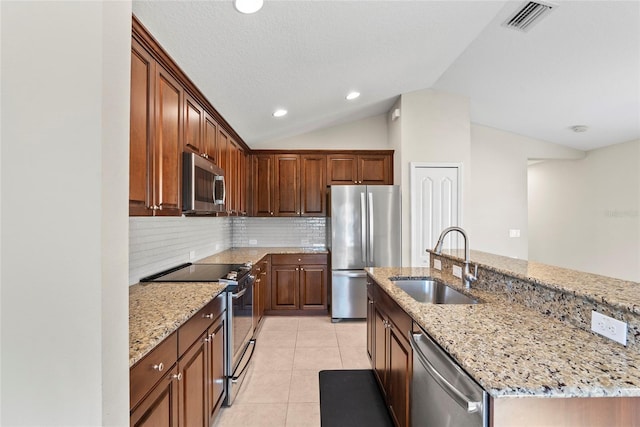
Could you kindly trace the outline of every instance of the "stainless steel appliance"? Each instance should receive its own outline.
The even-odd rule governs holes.
[[[257,341],[253,336],[253,293],[254,277],[250,274],[251,264],[196,264],[186,263],[165,271],[143,278],[140,282],[222,282],[227,284],[226,293],[226,333],[225,354],[226,396],[224,402],[227,406],[231,405],[237,394],[248,368]]]
[[[411,336],[411,345],[413,349],[413,373],[411,387],[411,414],[412,426],[430,426],[435,427],[466,426],[489,426],[489,396],[468,374],[461,369],[449,355],[445,352],[425,333],[421,332]]]
[[[331,214],[329,247],[331,251],[332,279],[331,298],[331,313],[332,321],[348,318],[366,318],[366,267],[392,267],[401,266],[401,199],[399,186],[364,186],[340,185],[331,187],[330,194]]]
[[[182,192],[183,202],[182,209],[184,213],[190,214],[209,213],[220,212],[224,210],[225,196],[225,188],[224,173],[222,169],[215,165],[212,161],[192,153],[183,152],[183,185]]]

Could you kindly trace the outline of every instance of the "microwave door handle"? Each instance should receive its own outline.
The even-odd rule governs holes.
[[[222,199],[222,204],[224,205],[226,201],[226,185],[224,176],[221,176],[220,178],[222,182],[222,192],[223,190]]]

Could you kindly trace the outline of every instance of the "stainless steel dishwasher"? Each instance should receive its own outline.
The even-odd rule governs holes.
[[[411,386],[411,425],[415,427],[455,427],[488,426],[489,415],[488,410],[489,396],[468,374],[461,369],[449,355],[445,352],[423,331],[411,335],[411,345],[413,349],[413,374]]]

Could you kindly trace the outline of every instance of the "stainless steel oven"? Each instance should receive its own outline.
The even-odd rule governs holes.
[[[230,273],[229,277],[220,280],[229,283],[227,290],[227,335],[228,339],[227,356],[227,396],[224,404],[229,407],[235,399],[245,377],[255,349],[256,340],[253,336],[253,287],[255,277],[246,271],[236,273]]]

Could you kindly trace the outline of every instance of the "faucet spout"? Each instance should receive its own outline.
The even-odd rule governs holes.
[[[464,249],[465,253],[464,270],[463,280],[466,288],[470,289],[471,283],[477,281],[477,264],[473,275],[470,271],[470,248],[468,236],[464,229],[456,226],[452,226],[444,229],[440,235],[434,249],[434,253],[438,255],[442,254],[442,248],[444,241],[444,239],[448,233],[456,231],[462,235],[464,239]]]

